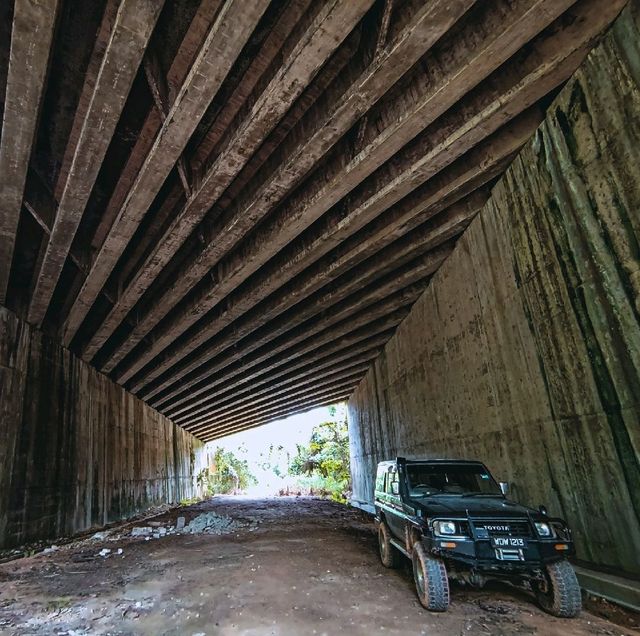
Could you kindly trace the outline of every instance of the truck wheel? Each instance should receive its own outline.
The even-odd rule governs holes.
[[[419,600],[424,607],[431,611],[446,611],[449,605],[450,598],[448,578],[445,564],[439,559],[434,558],[428,555],[421,543],[415,543],[412,556],[414,579]]]
[[[396,548],[391,544],[390,539],[391,536],[390,531],[387,525],[384,521],[381,521],[378,530],[378,534],[380,558],[383,565],[388,568],[397,568],[400,564],[400,554]]]
[[[578,616],[582,607],[581,590],[574,569],[568,561],[562,560],[546,565],[545,570],[545,581],[536,585],[536,596],[541,607],[552,615],[565,618],[572,618]]]

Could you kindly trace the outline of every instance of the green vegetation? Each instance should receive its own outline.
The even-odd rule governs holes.
[[[212,469],[203,469],[197,477],[198,485],[204,486],[208,495],[236,493],[246,490],[250,486],[256,484],[257,480],[250,471],[247,460],[238,458],[233,452],[217,447],[214,453]]]
[[[289,468],[289,474],[300,476],[301,485],[313,493],[329,496],[335,501],[346,502],[350,486],[349,444],[346,418],[328,421],[318,425],[313,428],[309,445],[297,445],[297,454],[292,458]],[[336,410],[333,406],[329,413],[335,418]]]

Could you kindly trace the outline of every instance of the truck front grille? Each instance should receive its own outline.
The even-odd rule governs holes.
[[[505,520],[503,521],[474,521],[474,525],[476,529],[477,534],[486,536],[487,538],[492,537],[506,536],[519,537],[531,537],[532,533],[529,521],[521,520],[516,521],[512,520]]]

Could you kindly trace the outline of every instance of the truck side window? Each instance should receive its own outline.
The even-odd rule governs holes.
[[[389,494],[394,494],[392,484],[398,482],[397,470],[393,469],[387,474],[386,486],[385,491]]]

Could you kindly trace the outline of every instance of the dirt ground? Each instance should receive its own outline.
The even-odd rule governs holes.
[[[48,553],[0,564],[0,634],[65,634],[72,636],[88,634],[211,635],[242,634],[250,635],[365,634],[491,635],[538,634],[542,636],[619,635],[638,634],[636,616],[624,612],[616,614],[620,626],[585,611],[577,620],[562,620],[545,615],[526,593],[497,584],[480,591],[453,586],[451,610],[444,614],[429,614],[417,603],[409,567],[391,572],[379,563],[374,525],[364,514],[333,503],[312,498],[279,498],[255,500],[241,497],[219,497],[154,518],[154,533],[159,534],[158,526],[170,528],[181,514],[188,522],[206,512],[226,520],[214,528],[216,533],[170,534],[157,538],[131,537],[131,524],[111,530],[109,536],[72,543]],[[148,520],[133,525],[150,525]]]

